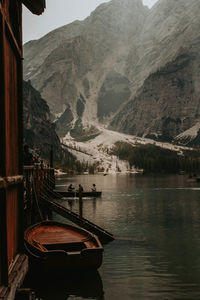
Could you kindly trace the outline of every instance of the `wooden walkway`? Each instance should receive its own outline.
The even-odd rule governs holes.
[[[113,240],[114,240],[114,236],[110,233],[97,225],[82,217],[59,204],[54,201],[54,199],[44,199],[43,197],[42,201],[46,204],[47,204],[50,209],[55,212],[64,217],[68,219],[79,226],[98,236],[102,243],[107,243]]]

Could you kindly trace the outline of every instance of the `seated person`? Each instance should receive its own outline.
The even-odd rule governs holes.
[[[96,186],[97,185],[93,184],[91,190],[93,191],[91,192],[96,192]]]
[[[74,188],[72,184],[70,184],[68,188],[68,191],[71,192],[75,189]]]
[[[79,194],[81,192],[82,193],[84,191],[82,186],[83,185],[79,184],[79,190],[78,188]]]

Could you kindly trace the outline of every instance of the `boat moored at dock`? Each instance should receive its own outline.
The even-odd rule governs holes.
[[[61,274],[71,272],[96,270],[102,265],[103,248],[97,236],[81,228],[74,226],[53,221],[43,221],[27,228],[24,235],[25,242],[25,246],[29,255],[32,260],[33,264],[39,263],[39,268],[48,273],[59,273]]]

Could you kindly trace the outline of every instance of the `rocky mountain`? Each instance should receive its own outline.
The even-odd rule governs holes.
[[[23,85],[24,112],[24,135],[25,143],[29,145],[29,147],[35,151],[41,158],[49,159],[51,146],[53,146],[54,152],[54,157],[57,161],[61,161],[62,155],[62,150],[59,139],[55,131],[55,124],[52,123],[50,119],[50,111],[48,106],[46,102],[41,97],[40,93],[32,87],[30,82],[25,82],[24,80]]]
[[[111,126],[117,130],[140,136],[151,137],[163,140],[171,140],[181,133],[193,126],[199,121],[200,113],[199,108],[200,102],[199,91],[200,87],[198,83],[200,74],[199,71],[200,61],[199,57],[200,43],[200,21],[198,15],[200,11],[200,2],[195,0],[189,2],[184,0],[172,1],[161,0],[157,3],[151,11],[146,21],[149,27],[146,33],[147,36],[151,36],[151,40],[154,41],[153,45],[147,45],[142,41],[146,54],[139,51],[139,64],[144,65],[146,74],[139,78],[138,83],[145,79],[137,90],[132,98],[115,117],[111,122]],[[129,74],[135,74],[135,68],[139,68],[136,63],[129,70]],[[145,32],[141,37],[145,40]]]
[[[129,98],[130,94],[130,81],[124,76],[125,62],[124,57],[126,57],[128,52],[127,46],[131,40],[136,39],[142,28],[148,9],[142,5],[141,0],[112,0],[111,2],[100,5],[87,19],[81,22],[77,21],[52,32],[37,41],[31,41],[24,46],[24,74],[26,80],[30,79],[34,87],[41,92],[41,94],[47,102],[52,112],[59,117],[61,113],[67,114],[70,113],[74,119],[70,121],[66,120],[66,124],[61,123],[67,128],[73,128],[75,135],[83,131],[86,133],[91,131],[91,124],[98,121],[98,116],[101,120],[105,117],[112,115],[120,106],[122,102],[126,102]],[[104,104],[110,95],[115,103],[112,108],[109,106],[104,110]],[[118,92],[115,89],[119,82],[121,86],[118,91],[123,95],[122,101],[119,96],[115,101],[115,96]],[[80,106],[80,98],[82,103],[82,107],[81,118],[78,109]],[[116,80],[116,83],[114,87],[110,84]]]
[[[200,122],[199,122],[194,125],[194,126],[183,132],[174,138],[174,141],[177,145],[178,143],[180,144],[190,146],[199,146],[200,144]]]
[[[85,140],[99,135],[99,124],[103,124],[114,130],[142,137],[148,137],[165,141],[171,141],[184,132],[199,123],[200,87],[199,83],[200,71],[200,61],[199,57],[200,43],[200,0],[159,0],[153,8],[149,9],[142,4],[142,0],[112,0],[101,5],[84,21],[76,21],[53,31],[37,41],[28,42],[24,47],[24,69],[25,79],[30,79],[33,85],[46,100],[56,120],[55,122],[59,136],[65,136],[69,131],[74,138]]]

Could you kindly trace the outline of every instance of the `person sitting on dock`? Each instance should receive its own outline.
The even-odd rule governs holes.
[[[72,184],[70,184],[68,188],[68,192],[73,192],[75,188],[74,188]]]
[[[93,184],[91,190],[93,191],[91,192],[96,192],[96,186],[97,185]]]

